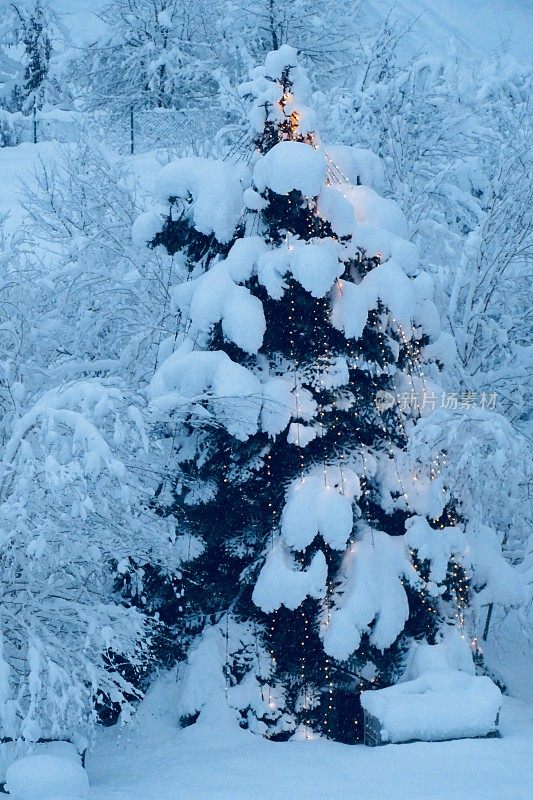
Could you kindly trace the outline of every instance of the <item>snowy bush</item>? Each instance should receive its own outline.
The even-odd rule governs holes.
[[[157,256],[135,260],[138,251],[129,241],[135,206],[134,183],[94,150],[84,145],[77,151],[69,146],[53,167],[43,164],[38,176],[38,198],[32,198],[25,236],[11,240],[0,263],[3,293],[1,346],[3,359],[0,488],[1,551],[6,579],[0,603],[3,672],[2,737],[31,740],[70,737],[83,743],[100,714],[114,718],[131,714],[133,698],[140,696],[165,631],[157,617],[157,592],[169,593],[178,607],[177,583],[182,559],[197,552],[190,538],[182,539],[175,520],[156,513],[168,454],[167,441],[151,444],[150,431],[143,416],[146,400],[138,385],[168,332],[170,260]],[[26,243],[38,240],[48,250],[46,259],[37,259]],[[138,315],[140,304],[150,313]]]
[[[139,611],[119,603],[113,596],[115,570],[126,572],[130,563],[160,562],[175,570],[181,559],[172,545],[175,535],[171,522],[154,518],[148,504],[139,503],[139,484],[129,465],[147,457],[147,441],[139,410],[107,381],[87,380],[57,391],[49,391],[18,419],[4,448],[1,478],[0,523],[5,582],[1,605],[3,684],[3,735],[33,741],[44,736],[57,738],[83,734],[91,718],[95,702],[114,702],[125,709],[137,691],[133,683],[112,667],[116,659],[128,661],[135,673],[144,671],[149,649],[149,626]]]

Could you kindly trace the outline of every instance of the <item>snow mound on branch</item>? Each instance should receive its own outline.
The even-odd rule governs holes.
[[[153,240],[157,233],[161,231],[164,223],[163,217],[159,214],[153,211],[148,211],[139,215],[132,225],[132,240],[135,246],[139,247],[143,247]]]
[[[250,279],[254,273],[259,257],[268,250],[268,246],[262,237],[258,236],[251,236],[236,240],[231,248],[224,262],[232,279],[237,283],[241,283]]]
[[[310,391],[302,387],[296,387],[285,378],[273,376],[263,381],[263,403],[261,411],[261,429],[269,434],[269,436],[274,436],[282,432],[287,426],[292,418],[296,418],[310,421],[315,415],[317,411],[317,405]]]
[[[324,219],[330,222],[333,229],[337,235],[343,237],[351,235],[355,229],[356,221],[354,208],[347,198],[342,189],[332,186],[324,186],[321,191],[317,203],[317,210],[319,215]]]
[[[335,280],[344,271],[344,265],[339,261],[335,243],[329,239],[322,239],[281,247],[267,252],[259,257],[257,267],[258,280],[266,289],[271,298],[277,300],[281,299],[286,288],[285,276],[289,274],[302,285],[305,290],[311,293],[313,297],[324,297],[330,290]]]
[[[421,646],[417,665],[418,676],[414,680],[406,681],[384,689],[363,692],[361,698],[363,709],[381,722],[381,739],[386,742],[403,742],[415,740],[432,741],[460,738],[484,736],[495,731],[497,718],[502,702],[501,691],[487,676],[476,676],[451,667],[444,644]]]
[[[284,70],[288,67],[293,68],[298,66],[298,52],[296,48],[287,44],[283,44],[279,49],[267,52],[264,64],[264,71],[265,75],[273,79],[280,78]]]
[[[453,365],[457,357],[457,347],[455,339],[452,334],[441,330],[437,338],[421,348],[421,356],[424,361],[432,362],[439,361],[446,369],[450,369]]]
[[[335,600],[335,606],[331,612],[330,620],[323,633],[324,646],[326,653],[339,660],[346,660],[359,646],[363,632],[369,632],[371,643],[382,651],[391,645],[402,631],[409,614],[408,600],[401,579],[414,583],[420,581],[409,559],[403,536],[392,537],[383,532],[366,528],[359,539],[346,554],[343,566],[344,578],[341,588],[342,593]]]
[[[220,243],[228,242],[233,236],[243,210],[243,190],[240,173],[234,164],[200,157],[188,157],[171,162],[162,168],[156,178],[155,185],[156,194],[162,202],[167,203],[178,199],[184,201],[192,200],[190,210],[194,226],[198,231],[207,235],[213,234]]]
[[[379,254],[382,263],[392,259],[399,264],[408,276],[413,277],[419,274],[419,258],[417,246],[413,243],[384,229],[372,224],[358,223],[353,233],[351,244],[351,252],[355,253],[359,249],[364,251],[369,258]]]
[[[13,800],[85,800],[89,793],[89,783],[87,774],[81,765],[61,757],[49,755],[32,755],[20,759],[13,763],[7,771],[6,786]]]
[[[269,434],[269,436],[275,436],[285,429],[289,423],[291,418],[293,405],[291,384],[286,380],[280,377],[269,377],[263,384],[263,405],[261,411],[261,429]]]
[[[292,141],[278,143],[256,162],[253,174],[253,182],[258,191],[262,194],[267,188],[280,195],[286,195],[295,190],[300,191],[304,196],[313,197],[319,195],[326,177],[326,162],[324,154],[305,143]]]
[[[416,549],[419,559],[429,561],[430,565],[429,579],[437,584],[441,584],[445,581],[448,564],[453,556],[463,553],[466,544],[463,531],[458,527],[446,527],[438,530],[431,528],[426,518],[419,516],[415,516],[407,520],[405,524],[406,530],[406,541],[410,548]]]
[[[251,371],[233,361],[222,351],[195,351],[185,354],[177,351],[164,361],[155,373],[148,387],[148,397],[155,408],[167,413],[179,411],[213,421],[221,425],[235,438],[244,441],[257,431],[262,396],[261,383]]]
[[[417,310],[417,297],[412,283],[398,263],[391,259],[376,267],[366,274],[359,284],[344,280],[338,281],[333,289],[332,310],[331,320],[334,327],[343,332],[349,338],[358,338],[362,335],[370,310],[375,309],[380,301],[386,306],[403,329],[405,335],[409,338],[412,332],[412,322]]]
[[[326,154],[330,161],[330,168],[334,177],[345,179],[354,186],[361,184],[377,191],[381,190],[384,182],[384,170],[380,158],[370,150],[344,145],[336,145],[327,147]]]
[[[226,338],[248,353],[256,353],[261,346],[266,326],[262,303],[257,297],[253,296],[246,287],[238,285],[232,277],[231,262],[227,260],[217,263],[201,276],[192,281],[185,282],[175,287],[172,293],[174,307],[186,315],[198,331],[208,332],[215,323],[221,322],[223,332]]]
[[[291,423],[287,436],[287,441],[289,444],[293,444],[299,447],[305,447],[315,439],[320,434],[320,429],[316,426],[304,425],[300,423]]]
[[[182,665],[179,686],[178,712],[179,716],[190,716],[199,712],[213,696],[223,696],[225,689],[226,683],[223,671],[224,657],[224,640],[223,635],[219,627],[213,626],[206,629],[198,640],[189,650],[186,665]]]
[[[325,593],[327,574],[327,564],[322,550],[315,553],[308,568],[304,570],[298,570],[293,557],[287,547],[281,542],[277,542],[268,555],[259,575],[252,596],[254,604],[266,613],[271,613],[282,605],[291,610],[297,609],[308,596],[319,600]]]
[[[287,499],[282,513],[281,530],[283,539],[288,546],[296,550],[304,550],[319,534],[332,549],[343,550],[352,532],[353,526],[353,513],[352,504],[360,495],[359,479],[352,470],[329,466],[306,475],[292,483],[287,493]]]
[[[309,242],[299,242],[270,250],[260,237],[249,237],[235,242],[226,259],[217,263],[200,277],[176,286],[172,293],[174,308],[188,316],[198,330],[205,332],[220,320],[225,337],[249,353],[256,353],[262,344],[265,327],[265,321],[262,304],[247,288],[237,284],[248,280],[255,274],[273,299],[281,299],[287,286],[285,278],[290,275],[315,297],[325,297],[344,268],[338,257],[337,246],[332,239],[313,240]]]
[[[188,414],[222,425],[230,434],[243,441],[260,429],[273,436],[283,432],[293,418],[308,421],[313,419],[318,408],[310,391],[302,387],[295,388],[291,382],[279,376],[268,376],[262,380],[246,368],[234,362],[222,351],[190,351],[182,348],[165,359],[154,375],[148,387],[148,397],[153,407],[162,412]]]
[[[408,228],[406,219],[400,207],[396,201],[381,196],[368,186],[347,186],[344,190],[344,194],[354,208],[357,222],[370,224],[403,238],[408,238]]]

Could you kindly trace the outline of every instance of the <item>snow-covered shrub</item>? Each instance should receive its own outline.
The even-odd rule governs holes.
[[[10,147],[19,144],[20,140],[20,133],[14,123],[14,116],[0,108],[0,147]]]
[[[147,438],[135,399],[106,380],[88,379],[46,392],[15,420],[4,448],[1,467],[0,524],[4,581],[0,607],[2,646],[2,736],[30,739],[82,736],[96,716],[95,705],[115,704],[125,712],[138,692],[135,681],[124,675],[116,664],[127,662],[134,674],[146,671],[150,648],[150,624],[138,609],[124,605],[115,594],[115,575],[128,573],[146,563],[158,563],[175,573],[180,562],[180,549],[171,520],[157,518],[150,508],[150,482],[141,487],[135,469],[149,458]],[[136,591],[143,592],[141,580]]]
[[[415,471],[440,453],[446,453],[445,479],[446,489],[469,512],[465,528],[469,566],[473,576],[475,614],[478,618],[476,628],[477,639],[482,631],[478,616],[492,603],[524,610],[533,597],[533,572],[527,558],[531,543],[531,505],[528,488],[531,482],[530,441],[520,435],[503,416],[490,410],[473,409],[438,410],[418,423],[409,444],[409,457]]]
[[[45,736],[86,737],[100,713],[107,718],[127,717],[165,641],[168,651],[166,628],[178,615],[182,557],[195,555],[194,541],[181,539],[175,518],[158,514],[171,446],[170,440],[153,441],[144,419],[143,376],[152,372],[160,343],[174,332],[176,322],[169,309],[169,290],[173,276],[178,280],[180,264],[157,252],[142,258],[130,238],[131,223],[137,211],[134,183],[93,149],[82,145],[79,149],[66,147],[64,158],[40,167],[37,195],[30,200],[24,234],[6,243],[0,263],[2,384],[0,529],[5,580],[0,607],[4,666],[2,736],[32,740]],[[162,623],[157,617],[162,595],[172,610]],[[33,245],[37,240],[45,257],[38,257]]]

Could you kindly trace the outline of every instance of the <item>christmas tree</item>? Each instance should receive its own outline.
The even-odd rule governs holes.
[[[240,90],[251,105],[248,157],[238,164],[197,158],[182,159],[163,168],[157,182],[166,213],[143,215],[136,224],[135,238],[163,247],[186,262],[191,279],[173,289],[173,300],[182,325],[150,383],[149,396],[157,417],[171,440],[176,478],[160,512],[172,514],[189,537],[196,557],[184,568],[178,590],[184,637],[193,643],[183,687],[182,714],[194,720],[213,685],[220,684],[243,725],[276,739],[317,732],[348,743],[362,739],[361,691],[393,684],[402,673],[413,641],[437,642],[451,625],[461,628],[470,590],[461,521],[441,475],[442,453],[427,464],[411,464],[406,447],[419,416],[428,413],[439,395],[437,379],[450,345],[439,329],[430,276],[419,268],[416,247],[407,240],[406,222],[397,204],[377,194],[383,176],[379,160],[369,152],[347,147],[326,147],[317,136],[310,104],[310,85],[293,48],[286,45],[271,53]]]

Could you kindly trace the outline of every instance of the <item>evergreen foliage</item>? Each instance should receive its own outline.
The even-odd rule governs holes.
[[[282,381],[293,406],[275,430],[264,424],[250,435],[238,435],[223,424],[199,424],[196,415],[182,415],[176,462],[180,468],[173,511],[206,546],[194,563],[194,579],[185,582],[183,614],[200,626],[215,622],[226,637],[225,675],[228,691],[242,689],[245,680],[230,641],[242,635],[242,626],[254,628],[248,648],[258,653],[245,670],[263,704],[242,696],[238,702],[243,724],[258,728],[273,738],[288,738],[296,729],[318,731],[346,743],[362,739],[359,693],[363,688],[387,686],[400,676],[412,640],[435,642],[446,623],[453,624],[456,607],[453,549],[447,550],[447,532],[458,530],[459,518],[435,467],[428,476],[426,492],[431,501],[409,500],[413,481],[405,466],[405,447],[417,415],[393,402],[382,408],[380,397],[396,397],[401,386],[419,379],[425,344],[438,339],[438,332],[427,333],[411,308],[413,326],[408,335],[381,298],[369,307],[361,335],[349,337],[335,319],[335,309],[346,282],[355,287],[382,267],[382,253],[363,249],[354,234],[342,232],[335,215],[320,214],[322,190],[306,196],[297,184],[285,193],[260,184],[257,165],[283,143],[297,143],[316,152],[324,152],[311,126],[312,113],[305,105],[308,84],[292,48],[284,47],[268,56],[265,68],[256,70],[242,92],[252,99],[252,142],[257,154],[252,189],[256,211],[249,210],[226,251],[215,250],[216,260],[203,262],[206,292],[212,272],[226,255],[228,263],[242,238],[261,239],[267,254],[279,259],[310,247],[333,247],[338,261],[337,279],[325,291],[289,269],[280,278],[279,291],[273,291],[258,269],[242,281],[249,294],[260,301],[266,325],[259,351],[250,352],[234,343],[221,320],[201,331],[188,330],[208,351],[221,352],[262,381]],[[288,541],[288,508],[293,494],[317,477],[325,486],[324,526],[306,541]],[[341,645],[328,637],[328,629],[360,588],[350,583],[350,563],[359,559],[375,535],[381,541],[358,577],[369,596],[356,601],[368,606],[360,634]],[[171,214],[152,242],[176,253],[176,241],[189,261],[194,259],[198,235],[183,209],[174,222]],[[312,575],[323,561],[325,571],[315,587],[296,600],[282,600],[284,586]],[[421,512],[431,541],[420,540],[421,553],[407,546],[406,528]],[[438,585],[430,577],[434,550],[446,550],[446,567]],[[340,515],[333,503],[347,500],[351,522],[343,539],[346,506]],[[331,161],[323,188],[338,184],[338,170]],[[406,605],[405,619],[397,619],[397,609],[386,606],[396,597]],[[461,584],[461,599],[467,603],[468,586]],[[192,279],[201,280],[197,267],[191,263]],[[265,602],[260,584],[273,596]],[[330,512],[333,529],[326,535]],[[310,493],[310,507],[318,500]],[[328,269],[319,259],[318,270]]]

